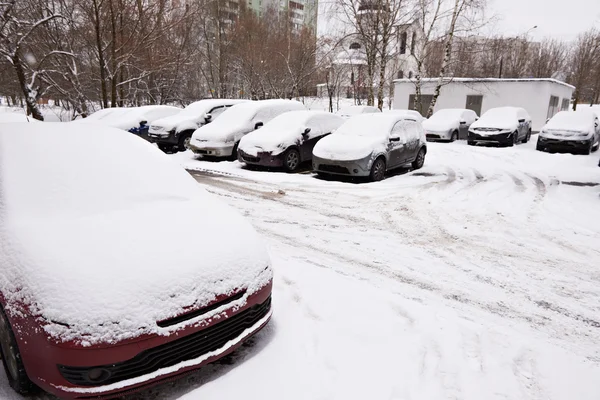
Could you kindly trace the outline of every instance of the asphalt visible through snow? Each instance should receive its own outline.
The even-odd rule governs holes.
[[[189,152],[170,156],[189,171],[198,184],[245,215],[267,242],[275,269],[274,316],[269,325],[233,355],[177,380],[128,396],[132,399],[423,399],[600,399],[600,171],[597,152],[591,156],[554,155],[536,152],[534,142],[512,148],[473,148],[461,143],[431,145],[424,169],[417,171],[399,170],[380,183],[342,182],[317,179],[308,169],[298,174],[244,169],[238,162],[209,162],[195,159]],[[4,376],[0,380],[0,399],[18,399],[9,392]]]

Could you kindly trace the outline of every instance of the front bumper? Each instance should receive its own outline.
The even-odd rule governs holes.
[[[451,136],[452,134],[450,131],[446,132],[440,132],[426,131],[426,140],[428,141],[447,140],[451,140]]]
[[[359,160],[347,161],[341,161],[325,159],[313,156],[313,168],[314,172],[334,175],[356,177],[366,177],[370,175],[371,163],[371,159],[370,157]]]
[[[166,336],[155,335],[102,347],[86,348],[82,346],[60,345],[52,343],[39,331],[19,339],[26,343],[19,343],[28,376],[41,388],[61,398],[75,399],[82,398],[111,398],[147,387],[175,377],[215,361],[232,352],[246,340],[267,324],[272,314],[271,305],[272,282],[247,297],[246,304],[238,309],[233,307],[219,314],[220,318],[208,318],[184,327]],[[105,380],[95,386],[83,378],[93,369],[99,369],[119,379]]]
[[[537,147],[544,150],[562,152],[583,152],[587,151],[590,147],[592,143],[593,139],[585,139],[581,140],[571,139],[554,139],[546,138],[539,136],[538,138]]]
[[[219,157],[228,157],[232,156],[235,144],[225,145],[221,147],[211,146],[204,146],[200,143],[196,142],[190,142],[189,147],[195,154],[206,156]]]
[[[168,132],[162,132],[158,133],[150,131],[148,134],[148,140],[154,143],[161,144],[178,145],[178,136],[174,131]]]
[[[505,132],[494,134],[482,134],[475,132],[469,131],[468,136],[468,141],[478,143],[503,144],[511,144],[513,141],[513,132]]]
[[[245,153],[241,148],[238,152],[238,161],[248,164],[257,165],[268,167],[283,167],[283,154],[273,155],[269,152],[260,152],[255,156]]]

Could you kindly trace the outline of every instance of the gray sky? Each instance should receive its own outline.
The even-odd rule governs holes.
[[[496,15],[497,21],[487,30],[492,30],[496,34],[502,34],[506,36],[522,35],[536,25],[537,29],[530,31],[530,37],[537,39],[547,36],[551,36],[563,40],[573,40],[581,32],[589,29],[594,26],[600,29],[600,0],[489,0],[488,15]],[[326,15],[319,15],[319,33],[331,32],[336,22],[328,19]],[[335,0],[320,0],[320,12],[327,8],[327,3],[335,3]]]
[[[600,0],[491,0],[489,12],[497,14],[501,20],[496,23],[496,30],[510,36],[522,34],[537,24],[537,29],[531,31],[531,35],[537,39],[546,36],[552,36],[559,39],[570,40],[575,39],[577,34],[594,26],[600,28]]]

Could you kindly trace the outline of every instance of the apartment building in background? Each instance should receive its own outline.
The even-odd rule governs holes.
[[[316,32],[317,28],[318,8],[318,0],[246,0],[248,7],[256,11],[259,15],[271,8],[279,9],[280,11],[288,14],[293,24],[295,29],[299,29],[304,26],[308,27]]]

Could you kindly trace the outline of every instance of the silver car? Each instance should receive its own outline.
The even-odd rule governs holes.
[[[422,126],[414,117],[400,113],[383,113],[381,114],[368,114],[352,117],[333,133],[319,141],[313,151],[313,170],[320,175],[332,175],[358,177],[367,177],[372,181],[378,181],[383,180],[387,171],[409,164],[416,170],[423,166],[427,150],[426,139]]]

